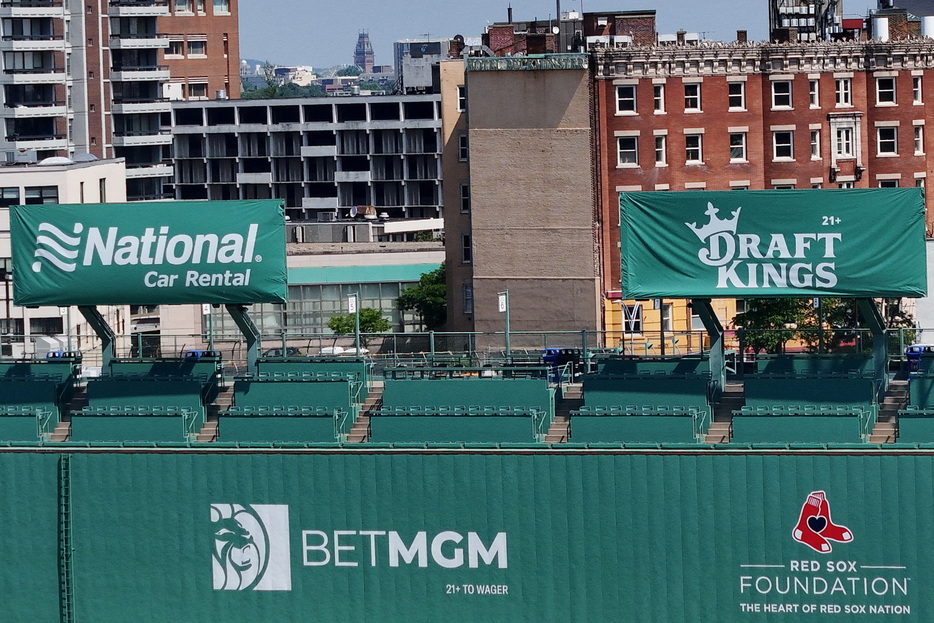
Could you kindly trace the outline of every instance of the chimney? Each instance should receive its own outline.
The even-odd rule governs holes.
[[[737,42],[744,44],[747,43],[747,31],[745,30],[737,30]]]
[[[683,29],[679,29],[676,34],[677,40],[677,45],[681,46],[685,46],[685,39],[686,31]]]
[[[507,23],[512,23],[513,21],[513,16],[512,9],[511,5],[508,5],[507,10]]]

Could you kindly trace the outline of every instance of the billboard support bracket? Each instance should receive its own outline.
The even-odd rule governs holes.
[[[710,299],[695,298],[691,300],[692,309],[700,318],[710,338],[710,363],[711,377],[717,384],[714,397],[718,399],[725,386],[726,374],[724,343],[724,330],[712,307]]]
[[[78,306],[78,309],[101,340],[102,342],[102,365],[104,370],[109,373],[111,361],[116,356],[115,349],[116,336],[111,328],[96,306]]]
[[[247,306],[240,304],[236,305],[232,304],[226,304],[225,307],[244,336],[246,340],[247,348],[247,361],[248,369],[251,374],[256,373],[257,363],[259,358],[260,342],[260,333],[247,312]]]

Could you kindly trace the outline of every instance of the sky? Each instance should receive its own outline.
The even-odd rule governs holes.
[[[555,18],[557,8],[555,0],[474,0],[466,2],[440,2],[436,0],[381,0],[341,0],[333,3],[316,0],[239,0],[241,58],[264,60],[281,65],[311,65],[320,68],[353,63],[353,53],[360,30],[367,30],[374,48],[376,64],[392,65],[392,42],[404,39],[451,37],[458,34],[468,37],[479,37],[488,23],[507,21],[507,6],[512,5],[514,21]],[[768,25],[767,0],[647,0],[637,3],[625,0],[565,0],[561,5],[561,11],[575,10],[589,12],[624,10],[655,9],[658,33],[674,33],[679,29],[699,33],[705,39],[733,41],[738,29],[747,29],[750,40],[766,40]],[[878,3],[865,0],[843,0],[844,17],[861,17]]]

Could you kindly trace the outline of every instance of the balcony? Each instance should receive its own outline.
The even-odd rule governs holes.
[[[136,17],[159,16],[168,16],[170,13],[168,0],[110,0],[108,10],[108,15],[112,17]]]
[[[51,101],[39,102],[31,101],[29,102],[24,102],[6,103],[5,110],[1,113],[3,117],[23,118],[63,116],[67,111],[64,101]]]
[[[127,179],[131,179],[157,177],[174,177],[174,168],[172,164],[168,163],[156,163],[156,164],[140,166],[133,165],[129,165],[126,170],[126,175]]]
[[[60,17],[62,13],[62,0],[4,0],[0,2],[0,17],[9,18],[27,18],[50,17]]]
[[[171,144],[172,140],[171,129],[167,129],[131,131],[114,132],[112,139],[112,146],[119,147],[154,146]]]
[[[125,98],[118,100],[114,100],[111,109],[112,113],[117,114],[134,114],[157,113],[164,113],[171,112],[171,101],[164,98],[133,99]]]
[[[51,134],[25,135],[15,134],[5,136],[6,141],[15,149],[35,149],[42,150],[67,149],[67,139],[65,135]]]
[[[63,68],[47,67],[49,68],[11,69],[4,69],[0,82],[7,84],[52,84],[65,82],[65,74]]]
[[[141,34],[111,34],[110,39],[110,49],[142,49],[169,48],[170,42],[166,35],[161,33],[143,33]]]
[[[152,65],[150,66],[124,66],[112,69],[110,76],[111,82],[132,82],[155,81],[168,81],[170,77],[169,66],[161,65]]]
[[[2,42],[2,49],[5,51],[54,51],[64,49],[64,39],[63,35],[47,34],[49,35],[7,35],[0,38]]]

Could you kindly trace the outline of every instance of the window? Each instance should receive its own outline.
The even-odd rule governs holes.
[[[916,178],[915,181],[915,186],[918,188],[925,188],[925,179],[923,178]]]
[[[687,163],[702,163],[702,135],[698,134],[689,134],[685,135],[686,145],[686,159]]]
[[[878,188],[898,188],[898,180],[880,180],[878,184]]]
[[[653,88],[654,112],[660,113],[665,111],[664,96],[664,85],[654,85]]]
[[[25,205],[54,204],[58,203],[58,186],[44,186],[42,187],[25,187]]]
[[[213,12],[215,15],[220,14],[229,14],[230,10],[229,4],[229,0],[213,0]]]
[[[29,320],[30,330],[32,334],[53,335],[61,335],[64,330],[63,318],[60,316],[55,317],[39,318],[32,318]]]
[[[638,303],[631,305],[622,304],[623,317],[623,323],[624,331],[630,333],[642,333],[642,305]]]
[[[810,130],[811,159],[821,159],[820,148],[820,130]]]
[[[469,184],[463,183],[460,186],[460,209],[461,213],[470,213],[470,188]]]
[[[897,128],[893,127],[883,127],[877,128],[878,150],[878,155],[887,154],[897,154]]]
[[[914,104],[923,104],[922,95],[922,76],[913,76],[912,81],[912,95]]]
[[[923,126],[917,124],[914,128],[914,151],[916,155],[924,155],[923,132]]]
[[[12,205],[19,205],[19,187],[8,187],[6,188],[0,188],[0,207],[8,207]]]
[[[836,130],[835,144],[836,154],[836,158],[850,158],[854,157],[854,151],[853,142],[854,130],[850,127],[841,127]]]
[[[895,90],[895,78],[877,78],[876,83],[876,101],[877,105],[890,105],[896,103]]]
[[[778,190],[794,190],[796,185],[792,184],[778,184],[773,186],[773,189]]]
[[[793,159],[793,132],[787,131],[778,131],[773,133],[773,160],[789,160]]]
[[[204,13],[205,11],[205,4],[204,0],[195,0],[196,2],[197,11],[200,13]]]
[[[471,285],[463,284],[463,310],[465,314],[474,314],[474,304],[473,289]]]
[[[669,332],[673,332],[672,313],[672,303],[663,303],[661,311],[661,324],[664,331]]]
[[[809,80],[809,104],[811,108],[819,108],[820,105],[819,100],[819,84],[818,80]]]
[[[636,85],[620,85],[616,87],[617,103],[617,113],[636,113]]]
[[[467,103],[466,98],[467,98],[466,87],[465,85],[457,85],[457,109],[460,113],[466,111],[466,107]]]
[[[656,165],[666,165],[666,136],[662,135],[655,137],[655,159]]]
[[[850,181],[846,181],[848,182],[842,182],[838,183],[838,188],[841,189],[853,189],[854,187],[854,182]]]
[[[747,160],[746,149],[746,132],[741,133],[731,133],[729,137],[730,141],[730,162],[744,162]]]
[[[771,83],[772,89],[772,108],[792,108],[791,89],[791,81],[774,81]]]
[[[206,41],[188,41],[188,56],[206,56]]]
[[[175,0],[175,12],[191,12],[191,0]]]
[[[208,85],[205,83],[191,83],[188,85],[189,89],[189,99],[207,99],[207,89]]]
[[[471,263],[472,259],[472,253],[471,238],[470,234],[462,234],[462,262],[466,264]]]
[[[728,105],[730,109],[739,110],[745,110],[745,82],[730,82],[728,85]]]
[[[184,54],[184,40],[170,40],[168,48],[166,48],[165,53],[167,57],[171,56],[175,56],[182,57]]]
[[[835,80],[836,88],[835,94],[836,100],[836,105],[841,107],[846,106],[852,106],[852,79],[848,78],[841,78]]]
[[[638,165],[638,141],[637,137],[618,137],[618,166]]]
[[[685,111],[701,111],[701,83],[688,83],[684,85],[684,91],[685,95],[684,99],[685,105]]]
[[[464,134],[460,134],[458,137],[458,161],[467,161],[469,153],[468,146],[468,135]]]

